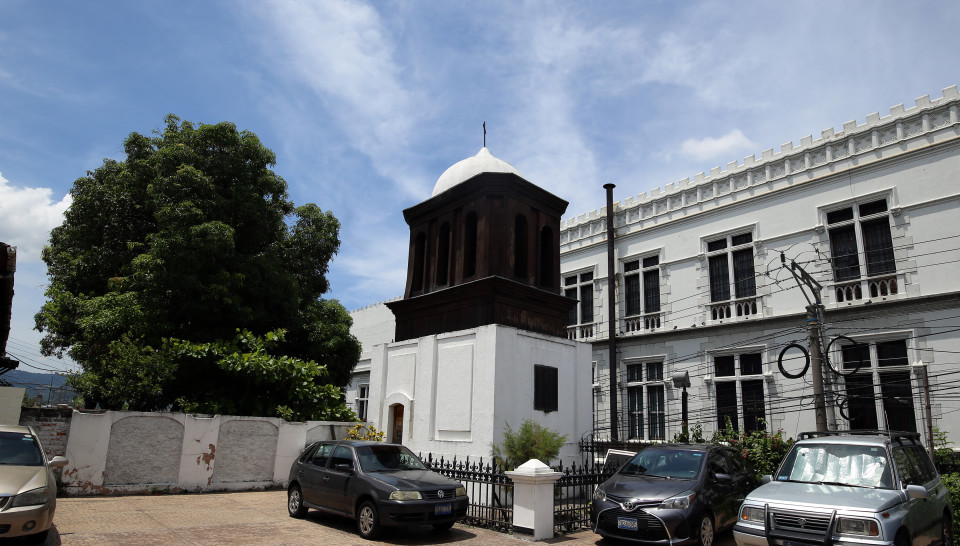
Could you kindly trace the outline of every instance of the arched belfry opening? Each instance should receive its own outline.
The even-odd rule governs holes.
[[[430,199],[403,211],[411,232],[407,281],[403,300],[388,303],[396,318],[396,341],[493,324],[498,324],[565,338],[568,311],[576,302],[562,295],[559,286],[559,245],[560,219],[567,206],[567,202],[522,178],[515,169],[483,148],[477,155],[453,165],[439,178]]]

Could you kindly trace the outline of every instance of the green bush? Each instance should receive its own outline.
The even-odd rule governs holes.
[[[547,464],[557,456],[562,445],[566,442],[567,436],[542,426],[540,423],[529,419],[524,421],[515,433],[509,424],[505,422],[505,428],[502,444],[493,443],[491,453],[496,463],[505,470],[511,470],[531,459],[537,459]]]
[[[960,536],[960,518],[956,517],[957,511],[960,510],[960,473],[941,474],[941,481],[948,490],[951,503],[954,509],[953,534],[954,537]]]
[[[716,443],[725,443],[738,450],[744,458],[745,466],[757,486],[763,475],[771,475],[775,472],[793,444],[794,439],[784,439],[782,428],[772,435],[764,430],[749,432],[735,431],[728,418],[725,429],[714,434],[712,441]]]

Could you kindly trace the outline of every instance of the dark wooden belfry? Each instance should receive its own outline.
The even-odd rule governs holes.
[[[493,324],[503,325],[559,337],[565,336],[568,313],[577,301],[561,295],[559,249],[560,219],[568,203],[513,173],[480,173],[419,204],[404,210],[404,217],[411,230],[408,269],[404,299],[387,304],[396,317],[396,341]]]

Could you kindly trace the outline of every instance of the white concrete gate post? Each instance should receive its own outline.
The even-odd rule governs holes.
[[[563,473],[554,471],[544,463],[536,459],[531,459],[513,471],[505,472],[512,480],[514,485],[513,526],[515,531],[528,534],[532,534],[535,541],[552,538],[554,534],[554,485]]]

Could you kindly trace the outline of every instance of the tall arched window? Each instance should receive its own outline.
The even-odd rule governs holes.
[[[528,235],[527,231],[528,227],[527,221],[524,215],[518,214],[515,219],[514,242],[514,276],[526,279],[528,272]]]
[[[450,228],[449,223],[444,223],[439,227],[437,254],[438,252],[437,263],[437,278],[436,283],[438,286],[447,284],[448,280],[449,260],[450,232]]]
[[[470,212],[466,217],[464,231],[464,270],[463,274],[465,278],[474,276],[476,274],[477,254],[477,216],[475,212]]]
[[[426,239],[425,234],[421,232],[417,236],[415,240],[413,262],[413,276],[411,290],[414,292],[422,291],[424,287],[424,264],[426,245]]]
[[[539,285],[546,288],[554,288],[553,270],[554,254],[554,244],[552,231],[549,227],[545,226],[540,231],[538,268],[539,270]]]

